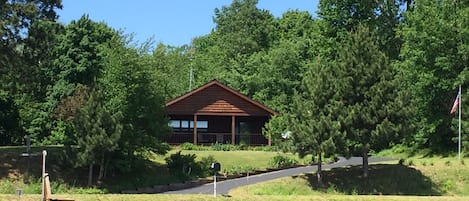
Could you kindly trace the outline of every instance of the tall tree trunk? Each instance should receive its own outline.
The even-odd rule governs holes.
[[[103,154],[100,162],[100,166],[98,178],[98,182],[101,182],[103,178],[104,173],[105,163],[104,154]]]
[[[88,182],[88,186],[91,187],[92,185],[93,168],[93,164],[92,163],[89,165],[89,169]]]
[[[321,152],[319,152],[318,155],[318,163],[317,176],[318,186],[321,187],[323,186],[322,181],[322,176],[321,178],[322,170],[322,159]]]
[[[107,174],[110,160],[108,160],[110,159],[106,160],[105,165],[103,176],[103,179],[107,178]]]
[[[363,158],[362,156],[363,164],[362,163],[363,170],[363,177],[366,178],[368,177],[368,148],[363,148]]]

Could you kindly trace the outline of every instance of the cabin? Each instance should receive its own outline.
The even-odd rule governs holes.
[[[262,104],[253,100],[248,97],[216,80],[214,80],[208,83],[168,102],[165,107],[168,115],[170,118],[169,125],[172,129],[172,134],[164,140],[170,144],[181,144],[187,142],[195,144],[208,145],[217,143],[228,144],[265,145],[270,145],[271,141],[262,135],[262,129],[264,125],[276,112]]]

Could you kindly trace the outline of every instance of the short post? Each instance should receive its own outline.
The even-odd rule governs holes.
[[[25,135],[24,138],[25,138],[26,146],[26,153],[28,153],[29,155],[30,151],[31,143],[31,139],[29,135]]]
[[[31,144],[31,140],[29,135],[25,135],[24,137],[26,142],[26,152],[25,156],[27,156],[27,164],[26,168],[25,181],[27,181],[29,184],[29,176],[30,172],[29,174],[30,164],[30,160],[31,152],[30,154]]]
[[[16,192],[15,190],[17,197],[18,195],[18,200],[20,200],[21,196],[21,194],[22,196],[24,192],[23,189],[16,189]]]
[[[46,159],[47,151],[45,150],[43,150],[42,154],[43,158],[42,169],[42,200],[45,201],[46,197],[45,199],[45,179],[44,181],[45,173],[45,167]]]
[[[220,163],[216,162],[211,164],[211,169],[213,170],[214,176],[214,197],[216,197],[217,185],[216,187],[217,177],[217,173],[221,170],[221,166]]]

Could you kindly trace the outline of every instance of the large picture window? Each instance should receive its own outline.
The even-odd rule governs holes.
[[[179,131],[184,131],[193,130],[194,126],[194,121],[186,120],[170,120],[169,124],[167,125],[174,129],[172,130]],[[208,128],[208,121],[197,121],[197,130],[201,130],[201,131],[209,129]]]

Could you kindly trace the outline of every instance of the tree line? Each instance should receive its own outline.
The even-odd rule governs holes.
[[[231,4],[214,10],[215,28],[208,34],[194,38],[191,44],[175,47],[149,40],[140,44],[132,41],[132,35],[112,28],[101,22],[94,22],[86,15],[66,25],[58,23],[55,11],[62,8],[60,0],[47,1],[6,1],[1,3],[0,90],[0,145],[23,145],[23,136],[29,135],[35,145],[62,144],[66,147],[75,167],[89,167],[91,176],[94,165],[99,167],[98,179],[104,179],[109,172],[132,170],[132,161],[147,151],[163,153],[169,148],[161,141],[169,132],[164,106],[165,102],[213,79],[217,79],[279,112],[264,128],[264,134],[272,137],[276,144],[301,155],[312,154],[320,160],[323,155],[363,155],[365,177],[368,154],[399,145],[415,150],[426,147],[438,152],[455,151],[457,132],[457,120],[449,113],[460,84],[465,89],[468,85],[469,45],[469,3],[465,1],[441,0],[388,0],[368,1],[346,0],[320,0],[316,18],[306,11],[291,10],[276,18],[267,10],[257,8],[257,0],[234,0]],[[463,111],[462,133],[469,132]],[[463,148],[467,151],[469,143],[467,135],[463,135]],[[468,111],[464,101],[468,91],[463,89],[462,110]],[[189,85],[192,70],[195,84]],[[281,137],[284,133],[292,133],[287,139]]]

